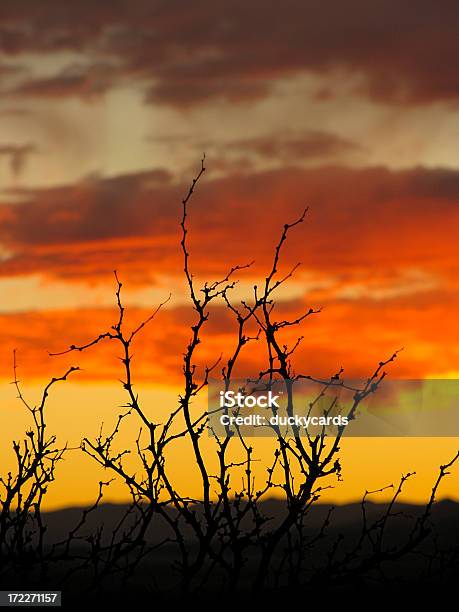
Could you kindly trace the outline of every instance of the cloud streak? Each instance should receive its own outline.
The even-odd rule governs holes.
[[[334,166],[287,169],[204,179],[190,205],[190,262],[197,281],[219,278],[231,264],[257,259],[253,268],[241,274],[242,286],[236,298],[265,276],[272,257],[272,250],[283,224],[294,219],[307,201],[311,207],[305,222],[289,238],[278,269],[281,275],[298,261],[304,262],[292,281],[283,288],[277,317],[296,316],[310,307],[325,306],[323,313],[306,324],[307,343],[298,349],[298,368],[319,375],[330,374],[330,368],[346,365],[348,376],[364,376],[381,358],[403,345],[407,347],[396,375],[406,378],[448,373],[458,358],[458,329],[454,319],[459,303],[459,294],[456,238],[459,228],[459,172],[419,168],[394,172],[383,168],[354,169]],[[37,285],[35,310],[30,307],[30,294],[23,311],[0,313],[1,361],[0,376],[7,376],[12,348],[18,348],[25,377],[39,377],[48,374],[54,365],[44,358],[46,350],[57,351],[72,343],[84,343],[112,325],[117,309],[107,307],[107,299],[91,304],[91,291],[78,292],[81,285],[98,287],[94,295],[111,282],[114,267],[120,271],[125,287],[132,287],[127,324],[134,326],[148,316],[146,288],[150,286],[152,307],[171,290],[174,298],[136,347],[139,380],[179,380],[181,356],[189,338],[192,312],[187,306],[179,244],[181,200],[186,185],[175,182],[167,172],[158,170],[108,178],[96,177],[71,185],[39,190],[20,191],[21,202],[0,204],[0,235],[4,256],[0,264],[4,284],[24,283],[25,275],[49,279],[48,290]],[[233,341],[234,322],[223,307],[213,308],[200,358],[203,364]],[[114,353],[102,358],[98,350],[81,359],[87,378],[116,379],[118,362]],[[256,345],[242,356],[241,372],[257,372],[264,355]],[[52,303],[53,282],[63,292],[63,280],[76,299]]]
[[[393,374],[396,378],[412,378],[448,375],[459,357],[459,339],[455,316],[459,303],[457,294],[426,294],[415,302],[405,296],[390,299],[381,309],[380,304],[363,298],[351,301],[336,301],[302,327],[306,338],[295,354],[296,371],[318,376],[330,376],[343,364],[348,379],[367,376],[382,358],[393,353],[394,349],[405,346]],[[0,378],[11,379],[12,351],[17,350],[22,376],[28,379],[46,377],[78,362],[83,369],[82,382],[93,380],[117,380],[120,376],[118,353],[115,347],[106,342],[86,352],[51,358],[46,353],[61,351],[71,344],[84,344],[110,327],[116,319],[116,308],[104,308],[0,314],[1,351],[0,356]],[[181,306],[166,308],[138,338],[133,349],[135,380],[153,383],[175,384],[181,380],[182,355],[190,336],[193,317],[191,307]],[[195,361],[201,371],[221,353],[223,361],[229,357],[235,338],[235,321],[223,306],[213,308],[203,334],[201,347]],[[254,376],[266,362],[261,341],[247,344],[241,356],[236,376]],[[152,309],[127,308],[126,328],[134,328],[151,313]],[[308,300],[295,300],[280,307],[279,319],[287,313],[292,318],[304,311],[309,304]],[[283,335],[283,340],[293,346],[299,331],[293,330]]]
[[[456,266],[455,238],[459,229],[459,171],[419,169],[391,171],[381,167],[358,169],[331,166],[308,168],[290,168],[247,174],[239,173],[203,181],[190,207],[191,245],[196,272],[219,274],[226,265],[255,258],[260,267],[268,265],[273,244],[283,224],[295,218],[307,203],[310,207],[306,222],[292,237],[285,255],[286,267],[300,260],[309,269],[334,273],[350,270],[383,268],[387,266],[424,267],[428,270]],[[0,240],[4,252],[11,254],[0,262],[0,276],[41,273],[53,277],[102,278],[121,265],[132,277],[146,282],[157,274],[180,269],[179,226],[182,196],[188,185],[175,183],[166,171],[157,170],[107,178],[93,177],[74,184],[50,189],[14,191],[16,201],[9,203],[6,195],[0,206]]]
[[[289,0],[281,6],[257,0],[249,4],[236,0],[229,5],[222,1],[199,0],[183,10],[183,3],[175,0],[166,3],[149,1],[96,3],[84,0],[62,10],[49,0],[39,3],[28,0],[19,9],[11,4],[2,10],[1,46],[4,53],[14,57],[24,53],[77,52],[92,58],[92,62],[71,75],[67,69],[51,77],[30,78],[13,90],[16,95],[94,95],[125,79],[135,79],[142,84],[147,102],[161,103],[177,107],[191,106],[218,98],[234,102],[262,99],[271,92],[274,84],[280,80],[306,74],[328,78],[332,84],[337,73],[353,78],[353,88],[370,99],[393,104],[429,104],[437,101],[456,102],[459,96],[459,84],[453,59],[459,51],[456,25],[459,17],[459,6],[451,0],[443,3],[440,11],[435,0],[423,0],[414,7],[393,0],[377,3],[355,0],[345,3]],[[107,58],[117,64],[109,78],[97,69]]]
[[[312,130],[304,132],[268,134],[252,138],[238,139],[230,141],[217,148],[220,156],[224,156],[225,152],[232,152],[241,155],[251,154],[266,162],[277,161],[285,165],[300,164],[309,161],[330,161],[345,157],[349,159],[353,155],[360,155],[364,152],[362,147],[348,139],[343,138],[333,133],[319,130]],[[203,150],[212,149],[212,143],[204,143]]]

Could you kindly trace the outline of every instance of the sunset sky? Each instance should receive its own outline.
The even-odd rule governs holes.
[[[114,268],[124,282],[128,322],[135,326],[172,292],[171,300],[136,343],[134,370],[139,389],[151,406],[173,405],[180,387],[181,361],[192,319],[182,268],[179,227],[182,199],[205,151],[207,170],[190,207],[190,249],[195,277],[213,281],[233,265],[255,260],[253,267],[241,274],[236,296],[247,297],[254,282],[265,277],[278,231],[309,205],[305,223],[295,230],[283,254],[281,270],[303,263],[279,295],[280,308],[291,314],[322,306],[322,313],[306,321],[303,343],[297,354],[297,369],[312,375],[328,375],[343,366],[348,377],[367,376],[381,359],[404,347],[390,374],[397,378],[453,378],[459,375],[459,150],[458,3],[423,0],[414,5],[387,0],[382,2],[220,1],[79,0],[73,3],[27,0],[1,3],[0,12],[0,383],[2,448],[26,421],[12,386],[12,351],[16,348],[23,387],[36,399],[42,383],[76,363],[84,369],[52,397],[52,414],[59,437],[77,446],[83,433],[97,434],[100,422],[115,418],[122,399],[116,382],[120,375],[116,350],[100,346],[86,354],[51,358],[47,354],[92,339],[115,322]],[[345,441],[344,482],[330,497],[344,502],[416,468],[420,474],[406,497],[417,502],[427,494],[435,469],[455,451],[459,439]],[[99,477],[87,458],[71,456],[49,500],[52,507],[90,500]],[[201,351],[202,364],[224,354],[234,338],[234,327],[222,304],[213,310]],[[444,484],[443,494],[457,497],[457,475]],[[122,498],[122,488],[114,486],[112,499]],[[242,363],[250,370],[250,351]],[[187,459],[185,448],[176,469]]]

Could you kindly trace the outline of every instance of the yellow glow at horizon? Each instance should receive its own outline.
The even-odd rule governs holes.
[[[122,411],[121,406],[126,400],[122,389],[114,383],[83,384],[75,382],[66,382],[55,386],[50,396],[47,421],[49,433],[56,433],[61,446],[66,443],[77,450],[69,450],[66,459],[58,466],[56,481],[50,485],[44,508],[51,509],[68,506],[82,506],[92,503],[97,492],[99,480],[110,480],[112,474],[96,465],[94,461],[78,449],[82,437],[96,438],[103,422],[107,432]],[[321,501],[340,504],[360,500],[365,490],[375,490],[392,483],[397,484],[402,473],[416,471],[416,475],[407,482],[401,499],[408,502],[421,503],[427,500],[440,465],[452,458],[459,446],[459,438],[344,438],[341,445],[341,455],[343,471],[343,482],[330,479],[320,484],[334,486],[324,492]],[[3,443],[0,449],[0,462],[2,476],[11,464],[12,452],[8,441],[22,439],[30,421],[27,413],[16,398],[14,386],[3,380],[0,385],[0,429]],[[183,495],[200,498],[199,474],[189,446],[181,440],[167,461],[177,488]],[[177,405],[178,388],[143,385],[138,391],[146,413],[161,422],[161,417]],[[459,468],[455,467],[442,484],[438,497],[459,500]],[[270,439],[252,439],[255,456],[264,469],[270,460]],[[128,501],[129,494],[121,482],[113,482],[106,491],[104,501],[119,502]],[[215,442],[205,434],[203,441],[204,457],[215,467]],[[133,448],[139,427],[129,424],[120,441],[128,448]],[[22,385],[26,396],[33,404],[39,400],[42,386],[35,385]],[[371,497],[375,501],[387,500],[390,491]],[[261,486],[265,476],[264,470],[258,474]],[[204,395],[201,401],[204,408],[206,399]]]

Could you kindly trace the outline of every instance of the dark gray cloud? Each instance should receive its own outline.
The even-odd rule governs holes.
[[[320,160],[340,157],[342,155],[352,153],[362,153],[362,149],[356,143],[329,132],[316,130],[295,134],[274,134],[233,141],[225,145],[226,149],[252,153],[262,158],[278,160],[291,163],[295,161],[300,162],[306,160]]]
[[[457,27],[459,20],[459,4],[453,0],[446,0],[439,5],[435,0],[420,0],[415,4],[393,0],[370,2],[366,0],[350,0],[346,3],[329,0],[285,0],[282,4],[268,0],[241,1],[199,0],[184,5],[183,0],[82,0],[72,3],[60,3],[50,0],[5,3],[0,10],[0,47],[5,55],[16,56],[24,52],[78,51],[87,55],[96,66],[108,60],[117,62],[110,80],[96,86],[97,92],[119,79],[134,78],[141,79],[146,89],[146,100],[183,107],[218,98],[234,101],[259,99],[267,94],[277,79],[303,73],[325,75],[338,70],[361,77],[360,92],[376,100],[400,104],[422,104],[441,100],[458,102],[459,80],[455,59],[459,54]],[[66,70],[48,79],[25,82],[15,93],[80,95],[93,94],[94,67],[88,65],[71,80]]]
[[[60,98],[64,97],[73,96],[89,99],[88,98],[99,96],[110,89],[116,81],[116,75],[113,65],[99,63],[89,64],[75,64],[69,65],[53,76],[45,78],[37,78],[25,80],[14,88],[14,94],[24,97],[30,97]]]
[[[212,161],[210,169],[227,173],[241,171],[256,170],[256,162],[276,162],[286,166],[293,165],[303,165],[308,162],[335,162],[345,158],[349,162],[349,157],[356,156],[360,159],[366,148],[351,140],[330,132],[319,130],[286,130],[259,135],[248,138],[226,139],[200,139],[188,134],[175,134],[168,136],[148,136],[145,141],[158,145],[192,147],[194,151],[204,151]]]

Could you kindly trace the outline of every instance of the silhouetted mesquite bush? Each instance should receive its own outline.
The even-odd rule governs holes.
[[[52,378],[44,389],[40,402],[35,405],[30,404],[23,395],[17,373],[16,355],[14,352],[14,384],[16,388],[19,400],[28,413],[30,425],[23,439],[13,441],[13,465],[7,475],[0,478],[0,574],[2,581],[14,581],[18,574],[25,576],[39,566],[43,575],[46,565],[44,550],[45,527],[42,520],[41,510],[43,499],[55,477],[56,465],[62,460],[66,447],[59,447],[55,435],[48,433],[46,421],[46,406],[50,390],[57,383],[66,380],[79,367],[70,367],[60,378]]]
[[[242,434],[214,436],[214,458],[203,450],[203,437],[207,435],[208,413],[197,411],[195,399],[206,390],[210,376],[221,376],[225,390],[230,388],[240,356],[254,344],[263,343],[267,360],[257,380],[268,385],[282,380],[287,396],[287,414],[293,414],[293,383],[304,378],[321,385],[315,404],[332,386],[345,386],[341,369],[327,380],[319,380],[294,369],[293,358],[304,336],[287,345],[284,333],[321,311],[311,308],[293,320],[275,318],[276,294],[295,272],[298,264],[283,276],[278,275],[281,256],[290,231],[303,223],[307,210],[295,221],[284,225],[274,249],[272,263],[262,283],[254,286],[251,300],[237,303],[231,298],[237,273],[251,264],[233,266],[221,279],[198,286],[192,272],[188,242],[188,216],[191,197],[205,170],[204,160],[182,203],[181,243],[184,271],[194,318],[183,359],[183,390],[165,419],[155,421],[148,415],[134,386],[132,348],[137,336],[153,321],[169,298],[135,329],[126,330],[121,283],[115,271],[118,318],[111,328],[85,344],[71,346],[60,354],[90,350],[94,345],[107,341],[118,344],[123,373],[121,383],[128,399],[110,431],[101,431],[95,439],[83,438],[81,449],[110,474],[108,482],[100,482],[98,497],[63,541],[44,544],[45,533],[40,510],[49,483],[53,480],[56,463],[61,460],[65,449],[58,449],[54,436],[46,437],[45,408],[48,391],[55,382],[66,379],[75,367],[47,385],[40,406],[31,408],[23,399],[15,372],[15,381],[20,398],[32,415],[33,427],[21,444],[13,443],[18,470],[0,481],[4,490],[0,520],[0,550],[3,568],[18,570],[28,564],[40,567],[42,581],[57,562],[68,563],[58,579],[63,585],[83,573],[88,588],[96,588],[118,576],[117,584],[126,585],[144,561],[151,563],[173,548],[175,582],[167,586],[188,594],[212,587],[230,591],[250,587],[254,592],[285,586],[300,588],[344,582],[367,576],[383,579],[382,567],[409,554],[416,554],[430,532],[430,516],[438,487],[459,455],[442,467],[423,512],[409,526],[402,541],[387,543],[387,531],[404,484],[413,474],[403,475],[383,513],[374,521],[367,519],[367,491],[361,501],[362,525],[358,538],[349,545],[340,534],[331,542],[319,568],[315,559],[317,545],[325,539],[332,523],[333,507],[328,512],[321,527],[313,533],[308,528],[308,514],[332,478],[341,479],[340,442],[345,427],[338,427],[336,437],[327,437],[324,428],[320,434],[303,436],[295,425],[287,436],[276,426],[273,451],[263,479],[253,473],[258,450]],[[196,366],[204,331],[211,315],[210,305],[223,302],[235,321],[234,345],[223,363],[221,357],[202,369]],[[132,501],[110,534],[102,529],[88,535],[85,531],[89,514],[97,510],[111,478],[122,479]],[[189,446],[193,459],[186,467],[197,471],[200,484],[200,498],[187,497],[178,489],[169,458],[184,440]],[[380,362],[361,389],[355,389],[347,417],[354,418],[361,402],[378,389],[386,375],[385,368],[397,358],[397,352]],[[123,447],[120,434],[127,419],[135,419],[139,432],[132,449]],[[275,494],[281,497],[283,514],[275,521],[265,514],[263,502]],[[438,571],[438,549],[430,553],[423,552],[429,571]],[[149,535],[156,524],[164,535],[153,542]]]

